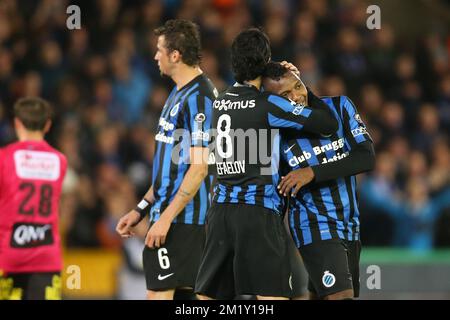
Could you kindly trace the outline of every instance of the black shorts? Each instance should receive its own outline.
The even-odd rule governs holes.
[[[0,275],[0,300],[61,300],[61,277],[59,272],[44,272],[40,273],[9,273],[6,275]]]
[[[353,289],[354,293],[354,297],[358,297],[360,288],[359,277],[359,264],[361,248],[361,241],[350,241],[338,239],[331,239],[316,242],[300,247],[299,250],[309,275],[309,279],[308,290],[320,298],[349,289]]]
[[[197,278],[195,292],[217,299],[231,299],[238,295],[255,295],[281,297],[291,297],[292,291],[290,284],[291,268],[288,262],[287,235],[281,218],[271,210],[258,206],[242,204],[220,204],[214,203],[207,213],[207,236],[205,248]]]
[[[301,257],[295,244],[293,239],[288,235],[287,240],[288,251],[291,268],[292,276],[291,281],[292,293],[291,298],[300,298],[298,297],[306,298],[308,291],[308,274],[305,267]]]
[[[177,224],[172,224],[167,235],[165,243],[163,247],[151,249],[145,245],[143,252],[143,263],[146,281],[147,289],[154,291],[161,291],[185,287],[194,288],[197,273],[205,241],[205,226],[201,225]]]

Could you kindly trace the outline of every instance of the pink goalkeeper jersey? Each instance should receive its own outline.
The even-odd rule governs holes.
[[[63,181],[67,167],[67,162],[65,156],[53,148],[44,141],[26,141],[13,143],[0,149],[0,270],[7,273],[49,272],[62,270],[61,246],[58,226],[59,202]]]

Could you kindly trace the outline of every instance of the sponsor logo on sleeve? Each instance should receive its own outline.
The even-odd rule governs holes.
[[[192,140],[201,140],[207,142],[208,142],[210,137],[208,132],[204,132],[199,130],[192,133]]]
[[[355,129],[354,129],[351,131],[354,138],[355,137],[362,135],[367,134],[367,131],[365,127],[359,127]]]

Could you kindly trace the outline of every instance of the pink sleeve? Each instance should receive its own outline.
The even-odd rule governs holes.
[[[3,179],[3,156],[4,152],[3,149],[0,149],[0,190],[2,189]]]
[[[65,177],[67,170],[67,159],[65,155],[61,154],[61,180],[63,181]]]

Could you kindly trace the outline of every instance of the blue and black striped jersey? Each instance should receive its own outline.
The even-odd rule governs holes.
[[[297,246],[308,244],[315,241],[337,238],[349,240],[359,240],[359,213],[356,189],[356,176],[348,176],[342,178],[309,184],[301,189],[295,199],[290,200],[289,217],[291,229]],[[372,140],[354,105],[345,95],[337,97],[325,97],[320,99],[333,113],[339,124],[338,131],[330,136],[310,135],[303,135],[283,140],[281,144],[282,157],[291,170],[311,166],[311,167],[343,159],[348,156],[350,152],[357,144]]]
[[[175,196],[189,167],[189,147],[208,147],[209,133],[211,125],[212,103],[217,95],[217,91],[209,79],[205,75],[201,74],[180,89],[174,87],[167,100],[162,111],[157,129],[152,180],[155,200],[150,212],[150,221],[156,221]],[[172,223],[194,224],[199,225],[204,224],[206,214],[211,202],[210,191],[212,176],[208,176],[202,183],[197,193]]]
[[[213,201],[217,203],[235,203],[262,206],[280,214],[284,203],[276,190],[279,181],[280,137],[279,128],[290,128],[299,132],[311,127],[322,133],[322,125],[312,126],[311,121],[320,119],[328,116],[334,121],[327,113],[321,114],[319,110],[314,111],[309,108],[293,104],[288,100],[276,95],[265,92],[260,92],[255,86],[236,84],[223,93],[213,102],[213,129],[217,129],[216,141],[213,145],[215,149],[214,156],[214,165],[217,178],[217,183],[214,189],[214,196]]]

